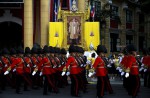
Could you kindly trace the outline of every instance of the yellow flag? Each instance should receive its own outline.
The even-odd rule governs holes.
[[[58,11],[58,20],[61,19],[61,3],[60,3]]]

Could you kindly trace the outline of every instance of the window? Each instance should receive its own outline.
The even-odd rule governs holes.
[[[132,16],[133,18],[132,14],[132,11],[130,10],[126,10],[126,22],[132,22]]]
[[[118,16],[118,7],[113,5],[110,5],[110,9],[113,11],[113,15],[110,16],[111,19],[115,19],[115,16]]]
[[[110,33],[110,44],[111,50],[109,51],[114,52],[120,51],[120,47],[117,46],[120,46],[120,39],[118,34]]]
[[[139,14],[139,32],[144,32],[144,24],[145,18],[143,17],[146,17],[142,14]]]
[[[101,17],[100,18],[101,12],[100,14],[101,10],[101,2],[99,1],[95,1],[95,21],[100,21]]]
[[[60,9],[65,10],[69,10],[69,0],[62,0],[61,2],[61,6],[62,8]]]

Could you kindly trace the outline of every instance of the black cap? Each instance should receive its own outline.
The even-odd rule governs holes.
[[[55,49],[55,53],[60,53],[61,52],[60,48],[56,47]]]
[[[43,49],[43,53],[49,53],[49,48],[46,44]]]
[[[75,46],[72,44],[69,46],[68,52],[69,50],[69,53],[76,52]]]
[[[18,47],[17,52],[19,54],[24,54],[24,49],[22,47]]]
[[[97,55],[98,54],[101,52],[105,53],[106,52],[106,48],[102,45],[98,45],[97,48],[96,53],[97,51]]]
[[[84,49],[82,47],[78,47],[79,53],[83,53],[82,54],[84,53]]]
[[[38,55],[39,54],[43,54],[43,50],[40,46],[37,50]]]
[[[50,46],[49,47],[49,52],[51,53],[55,53],[54,47]]]
[[[37,48],[36,47],[32,47],[31,52],[33,54],[37,54]]]
[[[2,54],[10,54],[9,50],[6,48],[5,47],[2,51]]]
[[[17,54],[17,51],[13,48],[10,49],[10,54],[12,55]]]
[[[31,54],[31,51],[29,47],[26,47],[25,50],[25,54]]]
[[[67,54],[66,50],[63,48],[61,50],[61,54]]]

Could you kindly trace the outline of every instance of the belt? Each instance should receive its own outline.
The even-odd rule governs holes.
[[[50,66],[43,66],[46,67],[52,67]]]
[[[99,68],[106,68],[102,66],[100,67],[96,67]]]
[[[71,68],[77,68],[79,66],[71,66]]]
[[[22,67],[15,67],[18,68],[24,68]]]
[[[137,66],[131,66],[137,68],[139,67]]]

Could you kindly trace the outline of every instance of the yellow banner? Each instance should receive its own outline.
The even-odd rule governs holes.
[[[62,47],[63,37],[63,22],[49,22],[49,46],[58,47],[62,48],[60,47]]]
[[[90,50],[90,46],[92,46],[95,50],[100,43],[100,31],[99,26],[100,28],[99,23],[100,22],[85,22],[84,38],[86,42],[88,49],[89,50]]]

